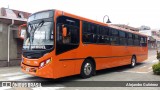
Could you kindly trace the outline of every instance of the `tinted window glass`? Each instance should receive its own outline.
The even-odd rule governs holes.
[[[118,45],[119,43],[118,30],[111,28],[110,29],[110,41],[112,45]]]
[[[83,34],[82,36],[84,36],[82,38],[83,42],[88,43],[92,43],[96,41],[95,39],[97,38],[94,36],[94,34],[96,31],[96,26],[95,25],[88,22],[83,22],[83,32],[82,30]]]
[[[134,41],[133,45],[138,46],[140,45],[139,36],[135,34],[133,34],[133,43]]]
[[[85,32],[89,32],[88,29],[88,23],[84,22],[83,23],[83,34]]]
[[[112,45],[118,45],[119,43],[119,37],[115,37],[113,35],[110,39]]]
[[[134,35],[134,39],[139,39],[139,36],[138,35]]]
[[[105,27],[101,26],[100,25],[100,30],[99,31],[101,35],[107,35],[107,30],[105,30]]]
[[[141,45],[140,44],[140,41],[136,39],[134,41],[134,45],[137,46]]]
[[[125,38],[126,36],[125,32],[123,31],[119,31],[119,36]]]
[[[56,33],[56,43],[57,41],[56,46],[56,54],[60,54],[67,51],[77,48],[79,45],[79,38],[80,40],[79,35],[79,27],[80,29],[79,25],[80,21],[77,19],[72,18],[65,16],[61,16],[57,18],[56,29],[57,30]],[[63,30],[65,29],[66,34],[64,36],[63,34]]]
[[[93,24],[91,24],[91,33],[92,33],[96,34],[98,30],[97,29],[97,25]]]
[[[93,34],[83,34],[83,42],[92,43],[93,41]]]
[[[128,38],[132,38],[133,37],[131,33],[128,33]]]
[[[112,36],[118,36],[118,31],[116,29],[112,29],[111,33],[112,31]]]
[[[145,37],[140,37],[140,46],[147,46],[147,38]]]
[[[133,39],[128,39],[128,44],[129,46],[133,45]]]
[[[123,45],[127,45],[127,39],[125,38],[120,38],[120,43],[118,44]]]

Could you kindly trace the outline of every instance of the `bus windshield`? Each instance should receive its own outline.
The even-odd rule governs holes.
[[[30,18],[29,17],[29,21],[27,27],[29,28],[27,28],[25,36],[23,45],[23,49],[30,50],[41,50],[50,49],[52,48],[54,44],[53,39],[54,35],[53,37],[53,21],[49,19],[53,19],[51,18],[46,19],[41,18],[37,20],[38,19],[32,19],[32,22]],[[42,16],[44,14],[43,12]],[[33,17],[32,15],[31,18]]]

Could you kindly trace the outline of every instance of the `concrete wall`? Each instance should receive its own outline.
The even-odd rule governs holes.
[[[7,60],[8,52],[8,25],[6,24],[2,24],[1,22],[2,32],[0,32],[0,60]],[[13,31],[10,31],[10,59],[17,59],[17,42],[15,38],[13,38]]]
[[[13,34],[14,36],[13,31],[14,30],[11,30],[10,35],[10,59],[17,59],[17,52],[18,54],[17,49],[17,42],[16,38],[14,38]]]
[[[6,31],[7,28],[6,27],[8,26],[2,23],[1,24],[2,32],[0,32],[0,60],[7,60],[7,47],[6,49],[7,45],[7,29]]]

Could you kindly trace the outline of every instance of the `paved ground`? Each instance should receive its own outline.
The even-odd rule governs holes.
[[[156,58],[156,51],[154,50],[150,50],[148,60],[144,61],[144,62],[139,64],[134,68],[129,68],[128,66],[124,66],[110,69],[102,70],[97,72],[97,75],[87,79],[81,79],[81,77],[77,76],[79,75],[70,77],[63,78],[56,80],[45,79],[29,75],[25,74],[20,71],[20,67],[9,67],[0,68],[0,81],[46,81],[45,86],[48,86],[44,88],[24,88],[22,89],[25,90],[54,90],[58,89],[63,90],[85,90],[83,89],[90,90],[98,90],[96,89],[104,90],[108,89],[111,90],[115,90],[119,89],[124,90],[143,90],[141,89],[150,90],[160,90],[160,88],[156,87],[66,87],[69,86],[75,85],[77,84],[73,82],[76,81],[81,81],[82,84],[83,82],[84,81],[160,81],[160,76],[154,75],[152,71],[152,67],[151,67],[153,64],[158,62],[158,60]],[[0,88],[0,90],[20,90],[23,88],[18,88],[4,87],[5,88]],[[97,82],[97,84],[95,83],[94,82],[95,86],[99,83]],[[55,86],[57,87],[52,87]],[[58,84],[57,82],[58,80]]]

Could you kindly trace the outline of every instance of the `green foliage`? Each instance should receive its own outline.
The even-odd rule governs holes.
[[[160,61],[158,64],[154,64],[152,67],[154,74],[160,75]]]

